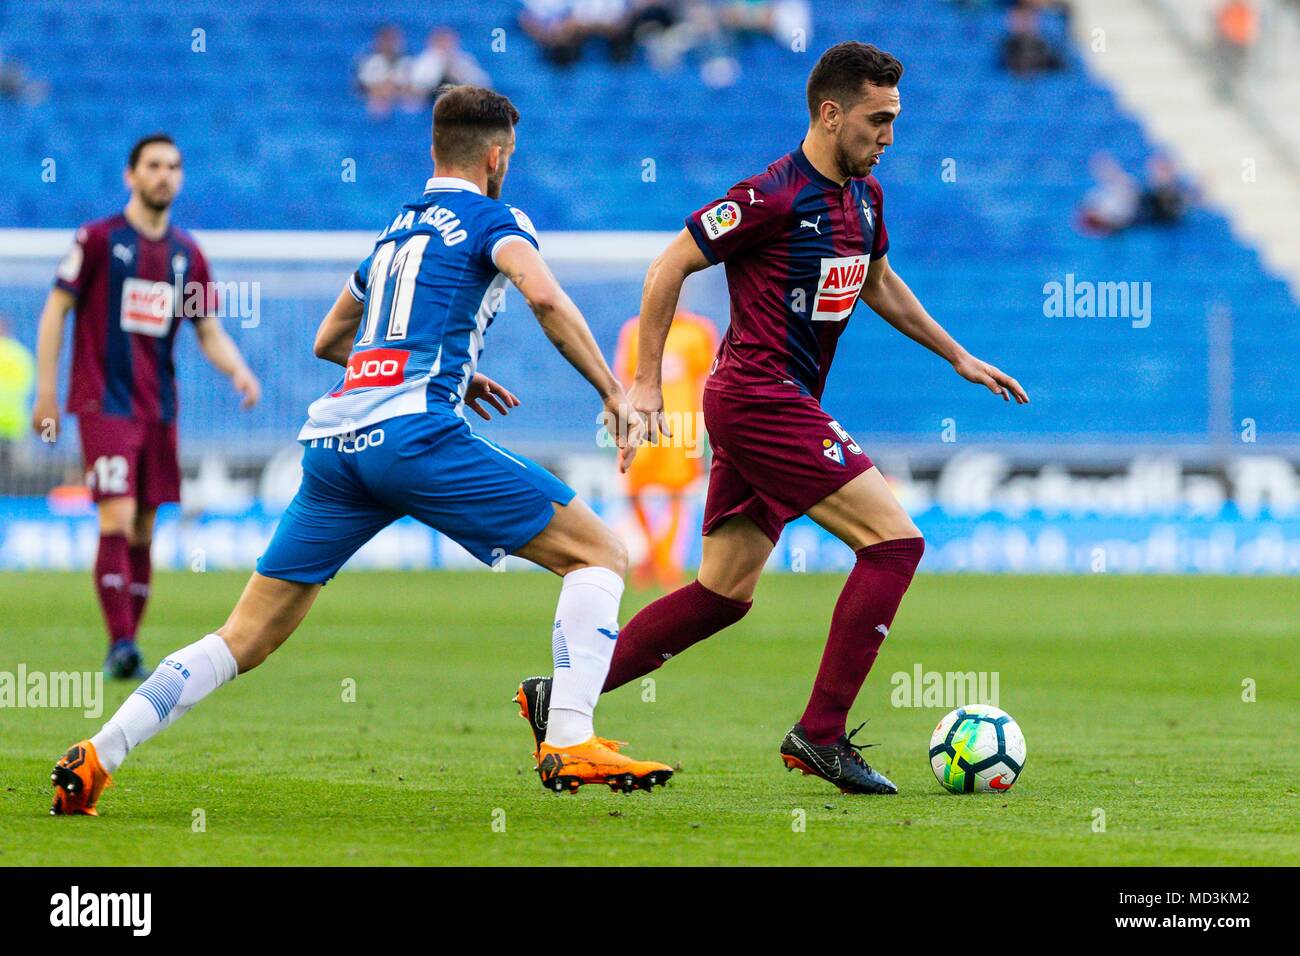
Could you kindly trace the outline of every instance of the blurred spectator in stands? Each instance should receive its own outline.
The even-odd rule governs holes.
[[[578,60],[581,54],[582,39],[570,23],[572,0],[522,0],[523,9],[519,17],[520,26],[531,39],[536,42],[547,60],[556,66],[567,66]]]
[[[738,43],[754,37],[770,38],[786,49],[791,49],[797,36],[808,42],[812,33],[811,8],[807,0],[683,0],[678,6],[679,18],[670,26],[645,39],[651,62],[658,69],[665,71],[676,69],[687,54],[697,50],[701,61],[700,73],[703,82],[714,89],[734,85],[741,73],[741,61],[737,51]]]
[[[465,84],[486,87],[491,87],[491,79],[473,56],[461,47],[459,35],[451,28],[436,28],[428,34],[425,47],[412,63],[410,69],[410,84],[414,93],[428,103],[435,99],[439,88],[446,84],[457,85]]]
[[[601,38],[609,42],[611,55],[617,59],[629,52],[622,41],[633,6],[632,0],[523,0],[523,10],[520,16],[520,24],[525,31],[542,49],[548,60],[558,66],[566,66],[578,61],[582,55],[584,45],[593,38]]]
[[[795,36],[800,30],[805,37],[811,33],[811,11],[807,0],[723,0],[716,5],[719,20],[723,28],[737,34],[755,33],[768,36],[789,48]]]
[[[1147,164],[1147,179],[1140,196],[1140,219],[1145,222],[1161,225],[1173,225],[1179,223],[1185,218],[1186,212],[1194,197],[1191,188],[1179,177],[1176,165],[1169,157],[1158,154],[1150,158]]]
[[[1215,48],[1222,77],[1220,92],[1229,93],[1243,72],[1251,50],[1258,39],[1258,12],[1251,0],[1228,0],[1219,6],[1214,15]]]
[[[26,436],[30,410],[30,399],[33,387],[35,366],[33,355],[28,348],[11,336],[7,318],[0,314],[0,471],[8,473],[13,462],[13,448]]]
[[[378,119],[391,114],[394,105],[400,104],[407,109],[414,109],[422,105],[410,85],[411,60],[405,53],[405,41],[402,32],[395,26],[390,25],[379,28],[375,36],[371,51],[362,57],[356,71],[356,82],[366,100],[368,112]]]
[[[1095,184],[1084,197],[1080,210],[1080,226],[1087,232],[1100,235],[1111,235],[1130,227],[1137,220],[1141,199],[1141,190],[1136,180],[1126,172],[1109,152],[1097,152],[1089,162]]]
[[[541,47],[546,58],[555,65],[567,66],[582,58],[584,46],[591,40],[604,41],[612,61],[623,62],[632,57],[638,43],[678,21],[686,0],[522,0],[521,27]]]
[[[20,102],[30,105],[39,105],[45,98],[49,88],[45,83],[29,79],[22,64],[15,60],[6,56],[0,49],[0,101]]]
[[[1000,53],[1001,65],[1008,71],[1020,76],[1062,69],[1065,61],[1062,53],[1042,33],[1039,22],[1039,4],[1020,3],[1008,12],[1008,31],[1002,41]]]

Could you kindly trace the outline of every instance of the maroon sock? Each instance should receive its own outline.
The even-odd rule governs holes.
[[[123,534],[100,535],[98,550],[94,570],[95,584],[103,615],[111,643],[134,638],[135,632],[133,624],[132,605],[130,591],[131,573],[128,540]]]
[[[848,714],[871,668],[924,551],[924,539],[917,537],[886,541],[858,550],[856,563],[839,597],[833,615],[828,639],[809,702],[800,722],[808,739],[815,744],[829,744],[845,733]]]
[[[717,594],[695,581],[649,604],[635,615],[620,631],[603,691],[607,692],[659,668],[669,658],[738,621],[747,613],[753,602],[736,600]]]
[[[150,595],[152,566],[150,545],[132,545],[129,550],[129,562],[131,574],[130,592],[132,609],[132,632],[138,633],[142,617]]]

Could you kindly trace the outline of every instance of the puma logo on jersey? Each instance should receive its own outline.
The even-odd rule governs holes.
[[[755,190],[752,188],[747,188],[750,198],[750,205],[760,204],[764,202],[764,200],[760,198],[756,198]]]
[[[868,256],[848,256],[850,257],[823,258],[812,314],[813,321],[840,321],[848,318],[852,312],[866,279],[869,262]]]
[[[816,234],[820,235],[819,223],[821,218],[820,214],[814,221],[802,220],[801,223],[801,228],[812,228]]]
[[[119,243],[114,245],[112,252],[114,256],[119,259],[125,264],[129,265],[133,260],[134,253],[131,247]]]
[[[882,624],[878,624],[874,629],[878,632],[884,637],[888,637],[888,628]]]

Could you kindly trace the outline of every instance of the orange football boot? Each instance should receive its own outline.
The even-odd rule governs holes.
[[[637,789],[651,790],[654,786],[665,784],[675,771],[665,764],[651,761],[638,761],[608,747],[596,736],[582,743],[566,747],[556,747],[543,741],[538,748],[538,772],[543,786],[558,793],[575,791],[584,784],[605,784],[615,791],[630,792]]]
[[[90,740],[82,740],[70,748],[54,767],[50,779],[54,786],[54,798],[50,813],[54,815],[81,815],[98,816],[96,804],[104,788],[112,784],[111,777],[101,764],[94,746]]]
[[[535,747],[533,754],[535,760],[539,758],[538,751],[546,735],[550,693],[553,677],[531,677],[522,681],[513,700],[520,706],[520,716],[527,720],[535,738]],[[610,750],[618,751],[628,742],[599,737],[594,738]]]

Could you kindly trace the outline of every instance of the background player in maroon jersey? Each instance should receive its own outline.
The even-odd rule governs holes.
[[[695,582],[647,606],[621,630],[605,690],[627,683],[741,618],[749,609],[760,573],[787,521],[805,513],[855,550],[857,560],[836,605],[823,658],[806,711],[780,747],[786,766],[823,777],[849,793],[896,793],[894,784],[868,766],[846,732],[846,719],[924,551],[921,534],[860,446],[822,408],[819,401],[838,338],[859,298],[894,327],[947,360],[958,374],[1005,399],[1027,404],[1028,396],[1013,378],[968,353],[930,316],[889,264],[882,191],[871,172],[893,139],[902,66],[895,58],[869,45],[848,41],[824,53],[808,79],[810,125],[801,147],[687,219],[687,226],[648,270],[641,309],[640,360],[630,398],[648,420],[651,436],[666,431],[661,390],[661,352],[687,275],[724,261],[733,311],[706,388],[703,412],[714,450],[705,514],[702,562]]]
[[[57,439],[59,425],[57,374],[66,316],[75,308],[74,346],[67,411],[78,416],[84,462],[99,516],[100,536],[94,575],[110,643],[104,670],[114,677],[144,676],[135,637],[149,594],[151,574],[150,546],[158,505],[179,500],[180,484],[176,424],[177,396],[172,351],[182,309],[176,301],[177,291],[201,284],[205,302],[211,302],[209,266],[194,239],[170,223],[170,209],[182,185],[181,154],[170,136],[157,134],[138,141],[129,156],[124,179],[132,194],[123,212],[82,226],[60,266],[40,319],[37,350],[38,380],[32,427],[47,442]],[[258,401],[261,387],[217,318],[204,312],[191,317],[204,355],[229,378],[248,409]]]

